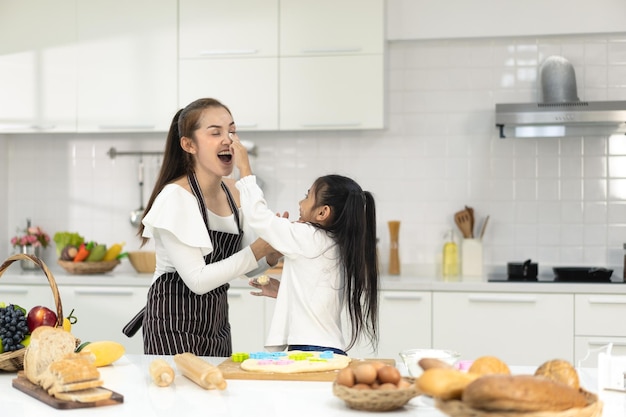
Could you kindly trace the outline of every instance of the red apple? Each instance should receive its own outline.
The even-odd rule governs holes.
[[[37,327],[44,325],[55,327],[57,324],[57,315],[55,312],[44,306],[35,306],[28,312],[27,319],[27,326],[31,334]]]

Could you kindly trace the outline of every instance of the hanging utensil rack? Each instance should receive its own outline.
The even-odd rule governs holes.
[[[164,152],[160,151],[117,151],[115,147],[111,147],[107,153],[111,159],[115,159],[118,156],[162,156]]]

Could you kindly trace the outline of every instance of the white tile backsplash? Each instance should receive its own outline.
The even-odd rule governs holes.
[[[549,55],[562,54],[575,65],[579,97],[583,100],[626,99],[626,33],[613,35],[506,38],[392,42],[388,44],[387,98],[387,128],[381,131],[301,132],[242,132],[241,136],[257,144],[258,155],[252,164],[264,183],[268,201],[274,211],[290,211],[295,217],[300,199],[317,176],[333,172],[350,176],[376,195],[382,271],[386,270],[389,237],[387,221],[400,220],[400,257],[406,269],[437,274],[445,231],[455,229],[453,214],[467,205],[474,207],[478,226],[486,215],[492,215],[484,239],[485,270],[491,273],[506,273],[506,262],[521,262],[530,258],[540,264],[540,273],[549,275],[552,266],[579,265],[610,266],[621,276],[626,228],[626,138],[594,137],[554,139],[499,139],[494,124],[495,102],[537,101],[539,65]],[[130,211],[138,208],[137,157],[120,156],[111,160],[106,151],[162,150],[166,134],[144,134],[0,135],[0,191],[5,187],[7,198],[0,208],[2,218],[0,252],[10,254],[9,240],[28,218],[51,233],[61,230],[79,231],[87,238],[109,243],[125,240],[127,251],[139,248],[139,241],[129,222]],[[161,158],[152,156],[143,158],[146,166],[144,201],[148,200]],[[46,255],[47,262],[55,262],[52,248]]]

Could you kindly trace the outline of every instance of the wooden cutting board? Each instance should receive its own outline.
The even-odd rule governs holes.
[[[229,358],[218,365],[225,379],[254,380],[280,380],[303,381],[327,381],[331,382],[335,380],[338,371],[311,372],[290,374],[263,372],[252,372],[241,369],[239,362],[234,362]],[[352,359],[349,366],[353,368],[363,363],[372,362],[381,362],[395,367],[395,359]]]
[[[110,399],[87,403],[83,403],[58,399],[50,395],[41,387],[30,382],[23,374],[23,372],[19,372],[17,378],[12,380],[12,386],[36,399],[45,403],[56,409],[70,409],[87,408],[114,405],[123,403],[123,396],[113,391]]]

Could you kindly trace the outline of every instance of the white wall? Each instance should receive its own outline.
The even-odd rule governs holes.
[[[568,58],[576,68],[579,97],[584,100],[614,99],[626,100],[626,33],[613,35],[500,38],[391,42],[388,46],[388,128],[383,131],[346,132],[258,133],[241,134],[258,145],[256,170],[265,182],[269,203],[274,210],[297,212],[297,204],[316,176],[336,171],[353,177],[377,198],[381,260],[386,263],[388,251],[388,220],[401,220],[400,249],[404,272],[436,273],[445,230],[454,228],[453,214],[466,204],[473,207],[479,220],[489,213],[492,217],[484,240],[487,271],[505,274],[507,261],[520,262],[530,258],[539,263],[542,274],[550,275],[550,266],[577,265],[612,266],[621,277],[626,221],[626,139],[590,138],[498,140],[494,123],[495,102],[535,101],[537,68],[545,57],[558,53]],[[27,216],[49,231],[74,230],[106,243],[127,240],[129,250],[139,246],[128,220],[129,212],[138,206],[137,158],[125,157],[110,159],[106,152],[112,145],[119,150],[161,150],[166,134],[114,135],[8,135],[7,155],[0,155],[8,176],[6,230],[1,230],[0,253],[9,253],[8,239]],[[148,188],[156,174],[157,158],[146,158]],[[52,249],[45,260],[55,263]]]

